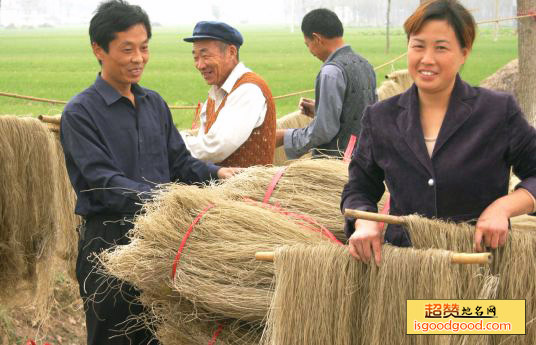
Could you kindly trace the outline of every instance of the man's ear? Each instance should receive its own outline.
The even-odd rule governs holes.
[[[314,33],[313,31],[311,38],[315,43],[319,44],[323,43],[323,36],[317,33]]]
[[[232,44],[229,44],[228,46],[230,55],[233,56],[238,59],[237,55],[238,51],[236,46]]]
[[[104,50],[101,46],[94,42],[92,44],[92,49],[94,54],[99,61],[101,61],[103,60],[103,56],[106,52]]]

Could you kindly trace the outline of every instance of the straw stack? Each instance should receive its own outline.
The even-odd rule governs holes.
[[[31,296],[45,307],[49,296],[53,270],[51,265],[59,220],[59,216],[55,206],[60,200],[56,190],[58,172],[57,155],[52,134],[37,119],[5,115],[0,117],[0,177],[0,246],[0,300],[5,303],[13,302],[12,295],[22,296],[21,292],[29,291]]]
[[[311,159],[294,161],[284,168],[278,167],[264,167],[260,166],[247,168],[241,173],[214,186],[218,193],[235,200],[243,200],[243,198],[251,198],[258,201],[265,201],[274,205],[278,205],[285,210],[301,214],[308,215],[318,223],[324,226],[333,233],[342,242],[347,241],[344,232],[344,218],[341,214],[340,208],[341,192],[348,179],[348,165],[339,159]],[[277,182],[271,195],[267,198],[267,192],[272,182],[281,169],[285,169]],[[378,205],[380,210],[383,206],[388,194],[386,193]]]
[[[249,321],[260,321],[264,319],[270,303],[273,272],[273,265],[254,261],[254,253],[259,250],[270,250],[279,245],[301,243],[320,243],[332,240],[326,232],[312,224],[306,226],[298,224],[294,219],[253,202],[242,202],[223,199],[214,190],[182,185],[169,185],[159,193],[154,201],[146,205],[143,214],[136,219],[135,226],[130,234],[131,243],[103,253],[100,257],[107,272],[112,275],[130,283],[141,290],[156,295],[162,300],[187,299],[195,309],[200,308],[212,315],[209,319],[231,318]],[[199,222],[191,226],[197,217]]]

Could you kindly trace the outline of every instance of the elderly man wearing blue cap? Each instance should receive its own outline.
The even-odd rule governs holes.
[[[200,128],[197,135],[184,135],[187,147],[194,157],[229,167],[246,167],[254,165],[272,164],[275,147],[275,131],[276,119],[275,106],[271,92],[264,80],[239,61],[239,49],[243,42],[243,38],[239,31],[225,23],[212,21],[202,21],[196,24],[191,37],[184,38],[184,41],[194,43],[192,52],[195,66],[208,84],[212,86],[200,114]]]

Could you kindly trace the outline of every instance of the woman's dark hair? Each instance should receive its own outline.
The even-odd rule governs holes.
[[[335,13],[329,9],[321,8],[310,11],[304,17],[301,26],[301,30],[306,37],[311,38],[313,33],[317,33],[327,38],[342,37],[344,30],[341,22]]]
[[[434,20],[446,20],[453,29],[459,43],[462,48],[471,48],[475,39],[476,31],[476,26],[474,18],[468,10],[460,3],[456,0],[433,0],[421,4],[409,18],[404,22],[404,27],[408,40],[411,34],[415,34],[419,32],[427,21]]]
[[[123,0],[110,0],[101,3],[97,9],[93,17],[90,22],[89,31],[91,44],[96,43],[106,52],[108,52],[110,42],[115,39],[116,33],[126,31],[131,27],[138,24],[143,24],[147,32],[147,37],[151,39],[151,25],[147,13],[139,6],[135,5],[131,5],[127,2]]]

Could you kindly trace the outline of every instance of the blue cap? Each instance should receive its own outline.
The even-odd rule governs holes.
[[[194,28],[193,33],[191,37],[184,38],[184,41],[189,42],[193,42],[197,40],[208,39],[213,39],[223,41],[235,45],[239,47],[243,44],[243,38],[240,32],[226,23],[214,21],[201,21],[196,24]]]

